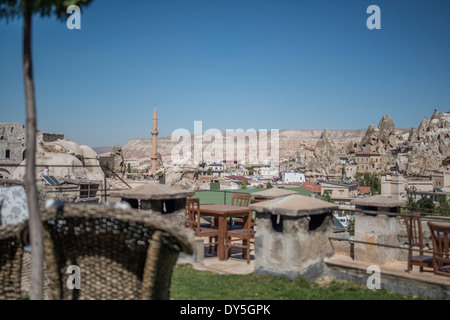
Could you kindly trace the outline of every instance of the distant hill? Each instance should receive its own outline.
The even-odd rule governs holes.
[[[281,159],[291,157],[296,155],[302,145],[314,147],[324,130],[309,130],[293,129],[291,130],[280,130],[279,135],[279,155]],[[147,161],[151,158],[152,143],[152,139],[131,139],[123,148],[123,156],[126,161],[139,162]],[[365,134],[368,129],[356,129],[352,130],[330,130],[336,145],[339,149],[343,151],[347,145],[353,142],[359,142]],[[171,140],[171,137],[158,137],[158,153],[161,155],[163,163],[171,163],[171,153],[173,149],[179,142]],[[271,143],[269,130],[267,138],[267,147],[269,151]],[[204,142],[203,149],[209,144]],[[223,146],[226,148],[226,141],[224,140]],[[246,145],[239,148],[249,147]]]
[[[92,147],[92,148],[96,153],[100,155],[101,154],[109,152],[111,152],[113,148],[113,146],[110,146],[106,147]]]

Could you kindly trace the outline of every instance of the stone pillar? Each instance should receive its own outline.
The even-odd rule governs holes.
[[[156,173],[157,165],[157,159],[158,161],[157,154],[157,136],[159,132],[158,133],[157,126],[157,121],[156,104],[155,106],[153,118],[153,127],[151,132],[152,136],[152,154],[151,158],[152,162],[152,171],[153,177]]]
[[[380,265],[395,261],[401,254],[401,249],[393,248],[386,246],[392,246],[396,247],[400,246],[399,237],[401,233],[402,226],[399,220],[401,219],[398,214],[404,202],[380,195],[376,196],[356,199],[351,202],[355,204],[356,211],[355,218],[354,255],[354,259],[358,261],[362,261]],[[357,241],[366,242],[364,243],[358,243]],[[388,245],[382,246],[375,244]]]
[[[333,250],[329,239],[333,234],[333,223],[332,210],[339,209],[337,205],[324,201],[300,195],[291,195],[285,197],[259,202],[250,206],[256,213],[255,256],[255,273],[262,274],[284,275],[292,279],[301,276],[311,280],[318,278],[324,273],[324,258],[333,255]]]

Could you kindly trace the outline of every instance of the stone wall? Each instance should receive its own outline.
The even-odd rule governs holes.
[[[0,123],[0,178],[10,178],[17,165],[18,165],[22,162],[24,158],[25,144],[25,131],[24,126],[18,123]]]
[[[400,254],[400,249],[374,245],[377,244],[381,244],[398,247],[399,243],[398,235],[400,234],[400,229],[399,217],[395,215],[391,215],[379,212],[379,213],[375,215],[356,212],[355,221],[355,240],[365,242],[367,243],[355,243],[354,250],[355,260],[360,261],[372,262],[376,264],[383,264],[397,260]]]
[[[58,140],[63,140],[64,138],[64,134],[46,133],[41,133],[42,137],[42,141],[47,142],[54,142]]]

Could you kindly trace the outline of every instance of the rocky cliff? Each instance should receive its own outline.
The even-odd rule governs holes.
[[[326,176],[335,175],[340,175],[342,167],[340,161],[340,154],[337,148],[336,148],[334,140],[327,128],[322,133],[320,137],[315,145],[314,151],[314,155],[307,164],[307,170],[312,173],[320,173]]]
[[[370,125],[365,134],[361,140],[359,146],[360,151],[372,151],[380,153],[386,153],[393,149],[397,148],[397,142],[400,138],[403,131],[398,132],[392,119],[389,114],[382,117],[377,127]]]
[[[408,147],[407,152],[401,153],[396,157],[396,164],[400,172],[412,175],[428,175],[435,171],[443,171],[450,170],[450,113],[441,113],[435,110],[431,118],[424,117],[417,129],[413,128],[409,131],[408,141],[405,145]]]
[[[42,177],[44,174],[44,166],[47,166],[49,170],[49,175],[53,176],[60,180],[66,178],[70,179],[75,178],[90,180],[94,180],[102,182],[104,177],[103,172],[100,168],[96,152],[88,146],[78,144],[66,138],[48,142],[44,141],[40,135],[37,140],[36,166],[36,177],[38,182],[42,183]],[[26,172],[26,158],[17,169],[16,168],[10,177],[14,180],[23,180]]]
[[[210,154],[210,150],[214,146],[223,148],[222,157],[217,158],[226,158],[227,154],[227,150],[235,150],[230,154],[234,154],[235,158],[239,159],[241,154],[245,154],[245,159],[249,159],[256,154],[257,159],[263,158],[258,156],[260,150],[264,145],[264,137],[260,132],[256,132],[254,138],[249,138],[248,132],[245,145],[237,142],[247,133],[236,133],[236,139],[232,141],[228,141],[223,133],[223,139],[221,144],[214,141],[210,142],[205,139],[202,146],[202,150],[204,154]],[[314,147],[323,134],[323,130],[281,130],[279,133],[279,159],[287,159],[296,156],[302,146],[309,146]],[[125,162],[130,162],[137,165],[150,159],[152,151],[152,139],[132,139],[123,148],[123,155]],[[345,153],[346,147],[355,141],[359,141],[365,133],[366,129],[358,129],[354,130],[328,130],[327,139],[333,142],[335,152],[341,153]],[[184,136],[171,142],[171,137],[166,137],[158,138],[158,151],[164,164],[168,165],[172,163],[172,156],[171,154],[175,147],[181,149],[180,144],[184,141],[191,144],[189,150],[194,154],[194,141],[193,136]],[[270,158],[272,143],[272,134],[268,130],[266,140],[267,154]]]
[[[374,151],[381,154],[382,166],[383,170],[395,170],[410,175],[427,175],[433,171],[448,170],[450,163],[449,145],[450,123],[450,113],[441,113],[436,110],[430,119],[425,116],[417,128],[406,129],[396,128],[394,121],[389,114],[382,117],[377,126],[371,124],[367,129],[347,130],[279,130],[279,160],[296,158],[305,164],[307,172],[325,175],[339,175],[341,171],[340,157],[353,156],[355,152],[364,151]],[[237,159],[241,159],[243,153],[248,161],[255,152],[258,158],[262,142],[267,141],[266,146],[269,157],[272,144],[272,134],[269,130],[265,141],[261,132],[250,133],[236,133],[236,138],[230,141],[225,138],[225,134],[219,133],[218,138],[205,139],[201,147],[202,153],[214,155],[218,154],[217,159],[225,159],[231,154]],[[170,167],[173,163],[173,150],[184,152],[191,152],[192,160],[195,150],[194,135],[189,135],[177,138],[165,137],[158,138],[158,154],[160,158],[159,167],[163,165]],[[133,139],[122,148],[124,161],[132,164],[132,166],[143,168],[149,166],[152,149],[152,139]],[[238,141],[247,141],[239,144]],[[307,151],[314,148],[313,152]],[[239,140],[244,136],[245,140]]]

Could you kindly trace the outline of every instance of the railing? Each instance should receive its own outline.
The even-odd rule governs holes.
[[[413,219],[417,219],[419,217],[411,212],[417,212],[421,210],[425,210],[436,211],[436,213],[428,213],[420,214],[421,221],[440,221],[446,223],[450,223],[450,210],[437,209],[419,208],[421,209],[406,207],[401,207],[403,213],[383,211],[365,210],[359,209],[345,210],[353,214],[360,213],[373,216],[382,215],[387,215],[393,217],[407,218],[409,221],[409,234],[413,235]],[[414,252],[421,252],[422,250],[413,248],[409,236],[408,239],[408,247],[383,243],[370,242],[352,239],[346,239],[334,237],[329,237],[329,241],[337,241],[348,242],[352,248],[355,243],[376,246],[402,250],[408,250],[408,263],[407,272],[410,272],[411,268],[411,258]],[[429,254],[442,254],[442,252],[436,252],[433,250],[425,250]],[[340,213],[340,210],[335,211]],[[408,230],[406,230],[407,234]]]

